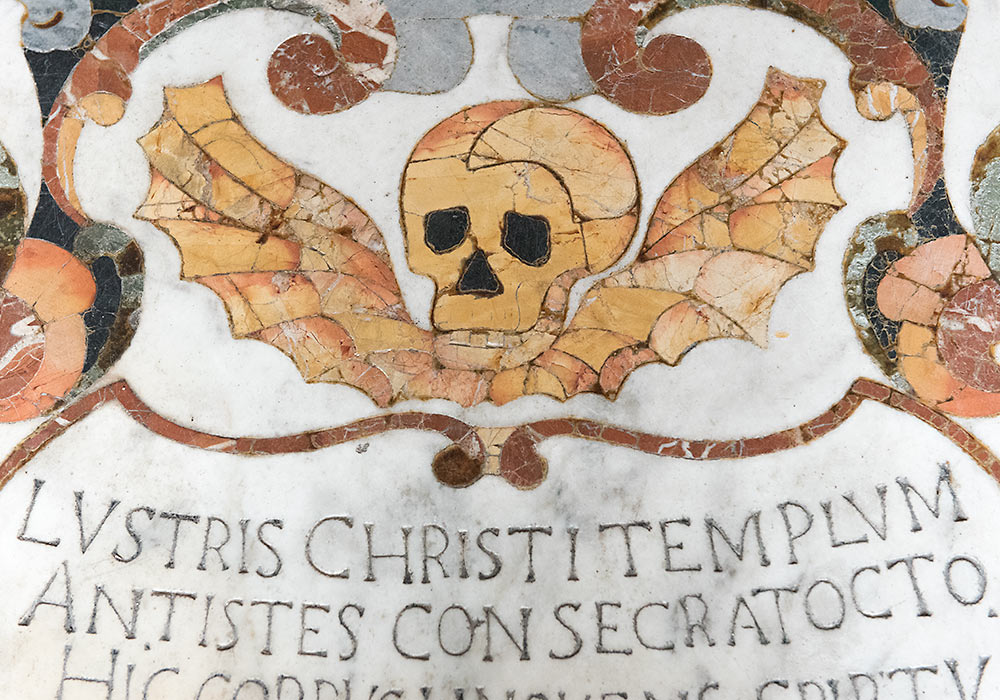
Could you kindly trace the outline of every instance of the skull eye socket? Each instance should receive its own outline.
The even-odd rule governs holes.
[[[544,265],[549,259],[551,251],[550,232],[550,225],[545,217],[524,215],[514,211],[508,211],[504,217],[501,245],[510,254],[527,265],[538,267]]]
[[[470,221],[468,209],[462,206],[452,208],[433,211],[427,214],[424,219],[425,239],[426,245],[437,254],[443,254],[458,247],[464,240],[470,226]]]

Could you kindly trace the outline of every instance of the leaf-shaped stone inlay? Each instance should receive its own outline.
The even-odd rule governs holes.
[[[801,79],[771,68],[759,102],[729,136],[683,171],[663,193],[654,211],[638,261],[610,277],[586,296],[566,333],[556,343],[554,349],[581,361],[598,376],[602,392],[614,394],[630,371],[642,363],[660,361],[675,365],[695,344],[715,338],[739,338],[766,346],[770,310],[783,284],[796,275],[812,269],[815,245],[828,220],[844,205],[834,186],[833,169],[845,143],[824,124],[817,108],[824,85],[821,81]]]
[[[800,79],[771,69],[760,102],[730,136],[687,169],[666,189],[652,218],[639,260],[590,291],[571,323],[519,335],[485,329],[446,333],[421,329],[409,319],[381,234],[370,219],[347,197],[274,156],[248,133],[227,101],[220,78],[189,88],[167,88],[163,118],[140,142],[152,166],[152,185],[136,217],[151,220],[172,238],[181,252],[183,278],[204,284],[222,298],[235,337],[258,339],[289,355],[306,380],[352,384],[382,406],[404,399],[446,398],[467,406],[487,400],[502,403],[537,392],[563,400],[583,391],[615,395],[627,374],[646,361],[676,364],[693,345],[712,338],[731,337],[766,345],[770,308],[785,281],[812,268],[815,243],[830,217],[843,205],[833,183],[833,168],[845,143],[826,127],[817,110],[824,83]],[[559,162],[593,153],[607,160],[608,148],[582,149],[581,123],[607,143],[618,143],[606,129],[577,113],[511,102],[469,108],[476,113],[514,113],[502,136],[514,145],[504,148],[485,137],[474,141],[477,159],[519,161],[519,144],[532,143],[533,167],[559,171]],[[612,171],[621,190],[588,186],[587,176],[610,178],[608,168],[570,168],[571,177],[549,177],[554,186],[594,195],[571,200],[583,212],[588,257],[609,265],[628,241],[621,234],[634,229],[635,178],[624,154],[622,172]],[[564,309],[564,295],[576,278],[569,272],[549,289],[544,309]],[[425,137],[446,148],[455,138],[440,126]],[[622,244],[601,258],[598,242],[608,238]],[[511,360],[497,364],[459,361],[478,356]],[[573,138],[552,136],[563,123],[572,126]],[[492,121],[465,122],[463,129],[488,129]],[[420,216],[419,243],[426,248],[426,217]],[[428,256],[442,256],[453,243],[442,244]],[[544,264],[544,251],[521,265]],[[484,165],[472,157],[460,168]],[[447,171],[434,184],[447,187]],[[535,134],[543,125],[553,133]]]

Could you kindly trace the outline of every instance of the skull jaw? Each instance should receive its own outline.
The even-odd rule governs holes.
[[[507,288],[500,294],[489,296],[470,294],[448,293],[439,294],[435,301],[432,314],[432,323],[437,331],[446,332],[462,330],[487,332],[496,331],[515,334],[527,332],[537,324],[542,308],[542,291],[536,291],[535,286],[524,284]]]
[[[549,348],[555,341],[556,335],[549,327],[551,323],[539,324],[542,301],[541,295],[534,295],[522,287],[519,294],[513,290],[491,297],[479,297],[467,294],[443,294],[437,298],[433,311],[433,324],[438,333],[435,342],[436,355],[443,366],[455,369],[490,370],[498,371],[529,362]]]
[[[456,331],[440,334],[434,340],[435,354],[441,365],[449,369],[502,371],[523,365],[533,360],[551,347],[557,338],[557,334],[537,329],[533,329],[523,333],[505,333],[493,331]]]

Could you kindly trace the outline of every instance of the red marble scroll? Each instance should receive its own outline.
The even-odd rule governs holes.
[[[499,475],[518,489],[532,489],[542,484],[547,474],[547,465],[536,449],[539,443],[551,437],[573,437],[628,448],[655,455],[698,461],[737,459],[780,452],[809,443],[842,425],[865,400],[878,402],[919,419],[953,442],[1000,483],[1000,460],[973,435],[951,419],[903,393],[872,380],[858,378],[841,400],[821,415],[797,427],[764,436],[727,440],[695,440],[652,434],[589,420],[571,418],[544,420],[516,427],[503,441],[499,457]],[[95,410],[108,404],[119,404],[128,416],[154,433],[181,444],[212,451],[249,456],[304,453],[397,430],[421,430],[435,432],[449,439],[452,444],[438,453],[432,466],[435,476],[447,486],[466,487],[484,475],[488,449],[476,428],[450,416],[415,412],[382,414],[333,428],[271,438],[223,437],[187,428],[161,416],[143,402],[123,380],[93,392],[45,421],[0,464],[0,489],[45,446]]]

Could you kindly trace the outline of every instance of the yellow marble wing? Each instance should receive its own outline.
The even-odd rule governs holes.
[[[833,169],[845,143],[822,122],[817,106],[825,84],[821,81],[800,79],[772,68],[757,106],[729,136],[680,174],[663,193],[654,212],[637,262],[604,280],[585,296],[576,315],[552,348],[563,356],[558,367],[575,366],[570,384],[556,372],[566,396],[577,390],[616,394],[628,373],[648,361],[674,365],[697,343],[716,338],[738,338],[766,347],[770,310],[783,284],[796,275],[812,269],[816,241],[829,219],[844,203],[834,188]],[[544,369],[535,367],[524,373],[525,378]],[[545,361],[553,364],[551,351]]]
[[[380,405],[390,404],[413,374],[430,365],[431,335],[410,322],[380,231],[365,213],[341,193],[278,159],[249,134],[227,101],[220,77],[198,86],[165,89],[164,116],[139,142],[151,163],[152,181],[147,197],[135,216],[152,222],[171,237],[181,253],[182,278],[207,286],[223,300],[234,337],[257,339],[277,347],[290,357],[307,381],[342,382],[361,388]]]

